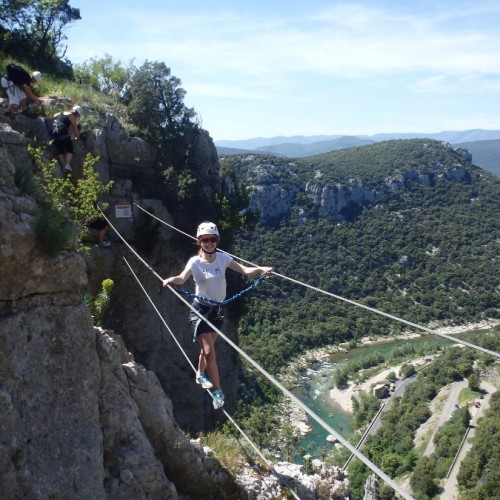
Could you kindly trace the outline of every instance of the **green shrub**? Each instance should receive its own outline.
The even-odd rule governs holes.
[[[65,248],[70,240],[76,233],[76,229],[72,222],[68,219],[64,213],[50,206],[41,206],[36,216],[35,223],[35,232],[39,243],[45,253],[52,257],[54,257]]]
[[[32,167],[29,165],[25,165],[17,167],[15,172],[14,179],[15,185],[19,190],[21,195],[31,195],[37,197],[40,192],[40,185],[37,179],[34,175]]]
[[[93,307],[95,324],[101,327],[106,313],[109,307],[111,296],[114,286],[113,280],[109,279],[105,279],[102,283],[102,287],[101,291],[97,296],[94,302],[94,309]]]

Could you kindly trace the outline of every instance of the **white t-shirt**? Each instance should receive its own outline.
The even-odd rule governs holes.
[[[226,253],[217,251],[213,262],[209,263],[202,261],[200,257],[196,255],[189,259],[185,269],[190,269],[196,286],[195,291],[196,295],[221,302],[226,298],[226,284],[225,271],[232,261],[232,257]]]

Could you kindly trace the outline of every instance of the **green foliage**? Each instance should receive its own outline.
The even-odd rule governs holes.
[[[433,485],[438,484],[439,479],[445,477],[451,466],[468,427],[470,416],[467,406],[455,411],[449,420],[439,429],[434,438],[435,450],[431,457],[423,457],[418,461],[416,465],[410,481],[414,492],[418,498],[428,498],[434,490]],[[425,481],[423,477],[424,471],[427,476]]]
[[[474,500],[500,498],[500,392],[498,391],[491,395],[489,407],[477,428],[472,448],[462,462],[457,479],[463,498]]]
[[[37,212],[35,222],[35,233],[42,248],[49,257],[54,257],[67,247],[69,241],[73,238],[76,233],[76,228],[63,212],[51,206],[42,205]]]
[[[359,397],[353,397],[353,420],[351,425],[354,429],[359,428],[372,421],[374,417],[380,408],[380,402],[374,395],[361,392]]]
[[[433,459],[428,457],[423,457],[422,459],[417,465],[413,474],[412,474],[410,483],[414,492],[418,492],[417,499],[428,500],[438,494],[439,490],[438,484],[434,478],[434,470],[435,464]]]
[[[174,175],[169,176],[167,180],[174,181],[177,186],[177,192],[179,200],[184,200],[190,198],[194,196],[197,185],[197,181],[192,172],[186,169],[184,169],[178,172],[174,172]],[[167,176],[164,177],[167,179]]]
[[[401,378],[404,379],[408,378],[412,376],[416,373],[416,371],[415,367],[411,364],[406,363],[401,366],[400,371],[399,373]]]
[[[44,207],[40,214],[40,222],[37,222],[37,235],[42,235],[45,241],[50,232],[46,229],[53,226],[46,219],[51,215],[60,222],[62,233],[67,235],[66,242],[70,236],[67,227],[77,227],[80,243],[88,232],[87,223],[100,216],[98,205],[111,186],[112,181],[104,185],[99,179],[94,166],[97,159],[87,154],[83,167],[83,176],[73,183],[69,177],[61,178],[56,175],[55,161],[49,162],[45,161],[41,149],[30,145],[29,150],[32,156],[35,167],[39,169],[41,173],[40,187],[43,193],[38,201]],[[59,247],[64,238],[57,238]],[[62,220],[67,220],[67,224],[62,224]],[[43,247],[48,248],[45,242]]]
[[[480,390],[480,382],[481,382],[480,378],[476,373],[472,373],[467,379],[469,388],[472,391],[479,392]]]
[[[377,353],[374,353],[367,356],[362,357],[358,359],[349,361],[346,365],[336,371],[334,375],[334,382],[337,387],[345,385],[350,376],[354,374],[358,375],[361,370],[376,366],[381,364],[385,362],[385,358],[381,354]]]
[[[97,91],[112,96],[115,101],[119,100],[123,95],[126,87],[134,70],[132,59],[127,66],[122,61],[114,61],[111,55],[107,54],[100,58],[94,57],[81,64],[77,64],[74,69],[75,79],[78,83],[88,85]]]
[[[185,107],[184,102],[185,91],[181,87],[181,80],[171,74],[171,70],[164,63],[146,61],[141,67],[134,70],[131,77],[123,98],[128,107],[128,112],[134,122],[143,129],[150,138],[164,140],[182,136],[186,122],[194,118],[194,110]]]
[[[111,299],[111,295],[114,288],[114,283],[112,279],[106,279],[102,281],[102,286],[101,290],[94,299],[87,297],[86,302],[90,309],[94,318],[94,322],[96,326],[102,326],[104,318],[109,306]]]
[[[26,195],[31,195],[37,197],[40,193],[40,185],[37,178],[34,176],[32,165],[26,165],[21,165],[16,167],[15,175],[14,180],[16,186],[19,190],[21,194]]]
[[[80,19],[80,10],[70,6],[68,0],[0,0],[0,50],[33,66],[42,71],[55,71],[57,63],[64,54],[65,50],[62,46],[62,42],[67,38],[64,33],[64,29],[70,24]],[[63,76],[71,76],[71,69],[69,65],[60,65]]]

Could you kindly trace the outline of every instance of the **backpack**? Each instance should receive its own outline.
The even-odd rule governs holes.
[[[53,138],[59,140],[63,140],[69,137],[69,128],[70,122],[68,117],[64,116],[60,119],[56,119],[53,123],[52,134]]]
[[[16,85],[25,85],[23,84],[31,85],[31,76],[25,69],[18,65],[14,64],[8,64],[6,67],[7,73],[6,78],[11,81]]]

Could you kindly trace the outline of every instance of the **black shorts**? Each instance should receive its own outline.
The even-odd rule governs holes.
[[[88,224],[88,227],[91,229],[101,230],[105,229],[108,225],[107,221],[102,219],[98,219]]]
[[[54,138],[54,145],[56,149],[58,154],[74,153],[73,152],[73,144],[71,138],[68,136],[65,138],[60,139]]]
[[[192,306],[198,311],[218,329],[221,329],[223,323],[224,313],[223,307],[215,305],[206,305],[194,300]],[[193,328],[194,340],[201,334],[213,332],[215,330],[210,325],[199,317],[191,310],[189,313],[189,320]]]

